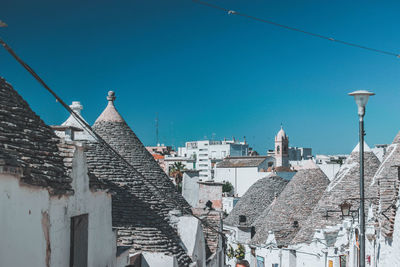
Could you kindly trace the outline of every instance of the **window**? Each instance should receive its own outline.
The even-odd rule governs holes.
[[[277,154],[281,153],[280,152],[280,146],[278,144],[277,149]]]
[[[70,267],[87,267],[88,259],[88,214],[76,216],[71,218],[70,235]]]
[[[346,255],[341,255],[340,257],[339,255],[340,261],[340,267],[346,267],[346,264],[347,260]]]
[[[257,256],[257,267],[264,267],[265,266],[264,263],[264,258],[260,256]]]
[[[278,263],[274,263],[273,265],[272,263],[272,267],[279,267],[279,264]]]

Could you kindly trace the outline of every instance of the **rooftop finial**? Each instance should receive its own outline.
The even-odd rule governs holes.
[[[82,111],[83,107],[79,101],[73,101],[71,105],[70,106],[70,107],[75,113],[80,115],[81,113],[81,109]]]
[[[114,102],[115,98],[116,100],[115,93],[114,91],[109,91],[108,93],[107,100],[113,102]]]

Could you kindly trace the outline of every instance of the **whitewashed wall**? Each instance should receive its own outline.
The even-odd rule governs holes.
[[[42,218],[48,214],[50,205],[49,196],[47,191],[36,187],[24,186],[20,186],[18,177],[0,174],[0,186],[1,190],[0,199],[0,266],[24,266],[41,267],[46,266],[46,242],[42,225]]]
[[[400,209],[399,211],[400,203],[399,199],[396,204],[397,208],[397,213],[396,213],[392,243],[382,237],[379,241],[379,246],[377,249],[380,256],[377,261],[378,261],[377,267],[396,266],[400,266]]]
[[[152,253],[147,252],[143,252],[142,255],[142,267],[154,267],[158,266],[173,267],[178,267],[178,262],[175,256],[169,256],[162,253],[156,253],[152,252]]]
[[[187,253],[191,258],[194,263],[197,263],[196,267],[206,267],[205,239],[204,238],[203,229],[199,220],[191,216],[182,216],[184,217],[179,217],[179,221],[177,227],[178,233],[183,243]]]
[[[63,198],[51,197],[51,204],[50,213],[52,233],[58,234],[51,234],[52,254],[54,254],[54,260],[52,259],[52,263],[56,266],[69,266],[64,264],[69,261],[70,233],[70,225],[71,217],[83,214],[89,214],[88,255],[88,266],[114,266],[116,254],[116,239],[115,234],[112,230],[111,201],[111,195],[100,191],[96,192],[91,192],[89,188],[89,178],[87,174],[87,166],[83,151],[83,147],[79,147],[75,153],[72,175],[73,181],[72,186],[75,192],[75,194],[67,199]],[[68,253],[63,252],[67,249]]]
[[[221,182],[225,181],[229,182],[234,186],[235,192],[239,197],[243,196],[243,195],[250,187],[253,184],[261,178],[258,171],[258,167],[244,167],[240,168],[215,168],[215,176],[214,180],[217,182]],[[266,176],[269,174],[264,172],[263,175]]]
[[[185,199],[192,207],[196,207],[199,200],[199,183],[198,185],[199,178],[198,173],[192,172],[186,172],[183,174],[182,187],[182,195]]]
[[[1,234],[0,243],[0,266],[53,266],[68,267],[70,254],[70,224],[71,216],[89,213],[88,242],[88,266],[110,267],[115,266],[116,256],[116,237],[112,230],[111,217],[111,196],[104,192],[94,192],[89,191],[86,162],[83,156],[83,147],[76,152],[73,164],[73,187],[76,193],[72,196],[50,197],[47,189],[19,184],[19,177],[8,175],[0,175],[0,186],[1,190],[0,199],[0,229]]]

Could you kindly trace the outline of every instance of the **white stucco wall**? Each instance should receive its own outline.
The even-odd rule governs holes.
[[[197,174],[193,172],[186,172],[183,174],[182,187],[182,194],[185,199],[192,207],[196,207],[197,204],[199,199],[199,186],[198,182],[199,180],[198,174]]]
[[[215,176],[214,180],[217,182],[222,182],[226,181],[231,183],[233,185],[235,194],[237,194],[240,198],[250,187],[250,186],[263,177],[267,176],[269,174],[265,172],[260,173],[263,175],[260,175],[258,171],[258,167],[244,167],[240,168],[215,168]]]
[[[91,192],[89,188],[89,179],[87,172],[86,158],[84,156],[82,146],[76,151],[74,160],[72,175],[73,181],[72,186],[75,192],[75,194],[67,199],[63,198],[52,197],[51,202],[50,215],[52,228],[51,235],[52,253],[54,256],[52,263],[58,266],[68,266],[64,263],[69,261],[69,253],[64,253],[63,250],[70,247],[70,227],[71,217],[89,213],[88,256],[88,266],[113,266],[115,262],[116,248],[116,239],[115,234],[112,230],[111,203],[111,195],[100,191],[96,192]]]
[[[46,266],[46,242],[44,236],[44,230],[42,226],[42,220],[43,214],[48,213],[50,203],[47,191],[39,188],[19,185],[19,178],[11,175],[6,175],[0,174],[0,186],[1,190],[0,199],[0,266],[26,266],[39,267]]]
[[[56,196],[50,197],[47,189],[19,184],[19,177],[8,175],[0,175],[0,227],[1,231],[0,246],[0,266],[53,266],[68,267],[70,254],[70,226],[71,216],[89,214],[88,237],[88,266],[108,267],[115,266],[116,256],[116,237],[112,230],[111,217],[111,196],[104,192],[90,192],[88,185],[88,179],[85,159],[83,155],[83,148],[80,146],[73,163],[73,187],[75,194],[71,196]]]
[[[154,267],[158,266],[169,267],[178,267],[178,262],[175,256],[169,256],[162,253],[153,253],[143,252],[142,255],[142,267]]]
[[[397,212],[396,214],[394,228],[393,237],[391,241],[386,239],[382,237],[379,241],[379,245],[377,249],[379,255],[377,267],[396,266],[400,266],[400,209],[399,211],[400,203],[399,199],[396,204],[397,208]]]
[[[184,216],[180,217],[177,226],[178,233],[183,243],[188,255],[189,255],[194,263],[197,263],[197,267],[205,267],[206,262],[205,245],[205,241],[203,231],[203,229],[199,220],[191,216]]]

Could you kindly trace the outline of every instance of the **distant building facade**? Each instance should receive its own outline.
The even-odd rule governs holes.
[[[232,184],[234,189],[233,196],[240,197],[247,191],[250,186],[260,179],[269,175],[270,173],[267,172],[268,168],[272,168],[274,165],[274,158],[270,156],[259,156],[255,157],[247,156],[242,157],[229,157],[218,163],[217,164],[215,170],[214,180],[221,183],[228,182]]]
[[[307,160],[312,158],[312,150],[311,148],[297,147],[289,147],[289,161],[298,161]]]
[[[232,140],[216,141],[207,140],[199,141],[186,142],[185,147],[178,148],[178,156],[186,158],[190,158],[195,160],[195,169],[199,171],[199,175],[202,180],[212,179],[214,176],[214,167],[216,163],[221,161],[225,158],[229,156],[247,156],[249,149],[249,147],[246,141],[241,142],[233,138]]]

